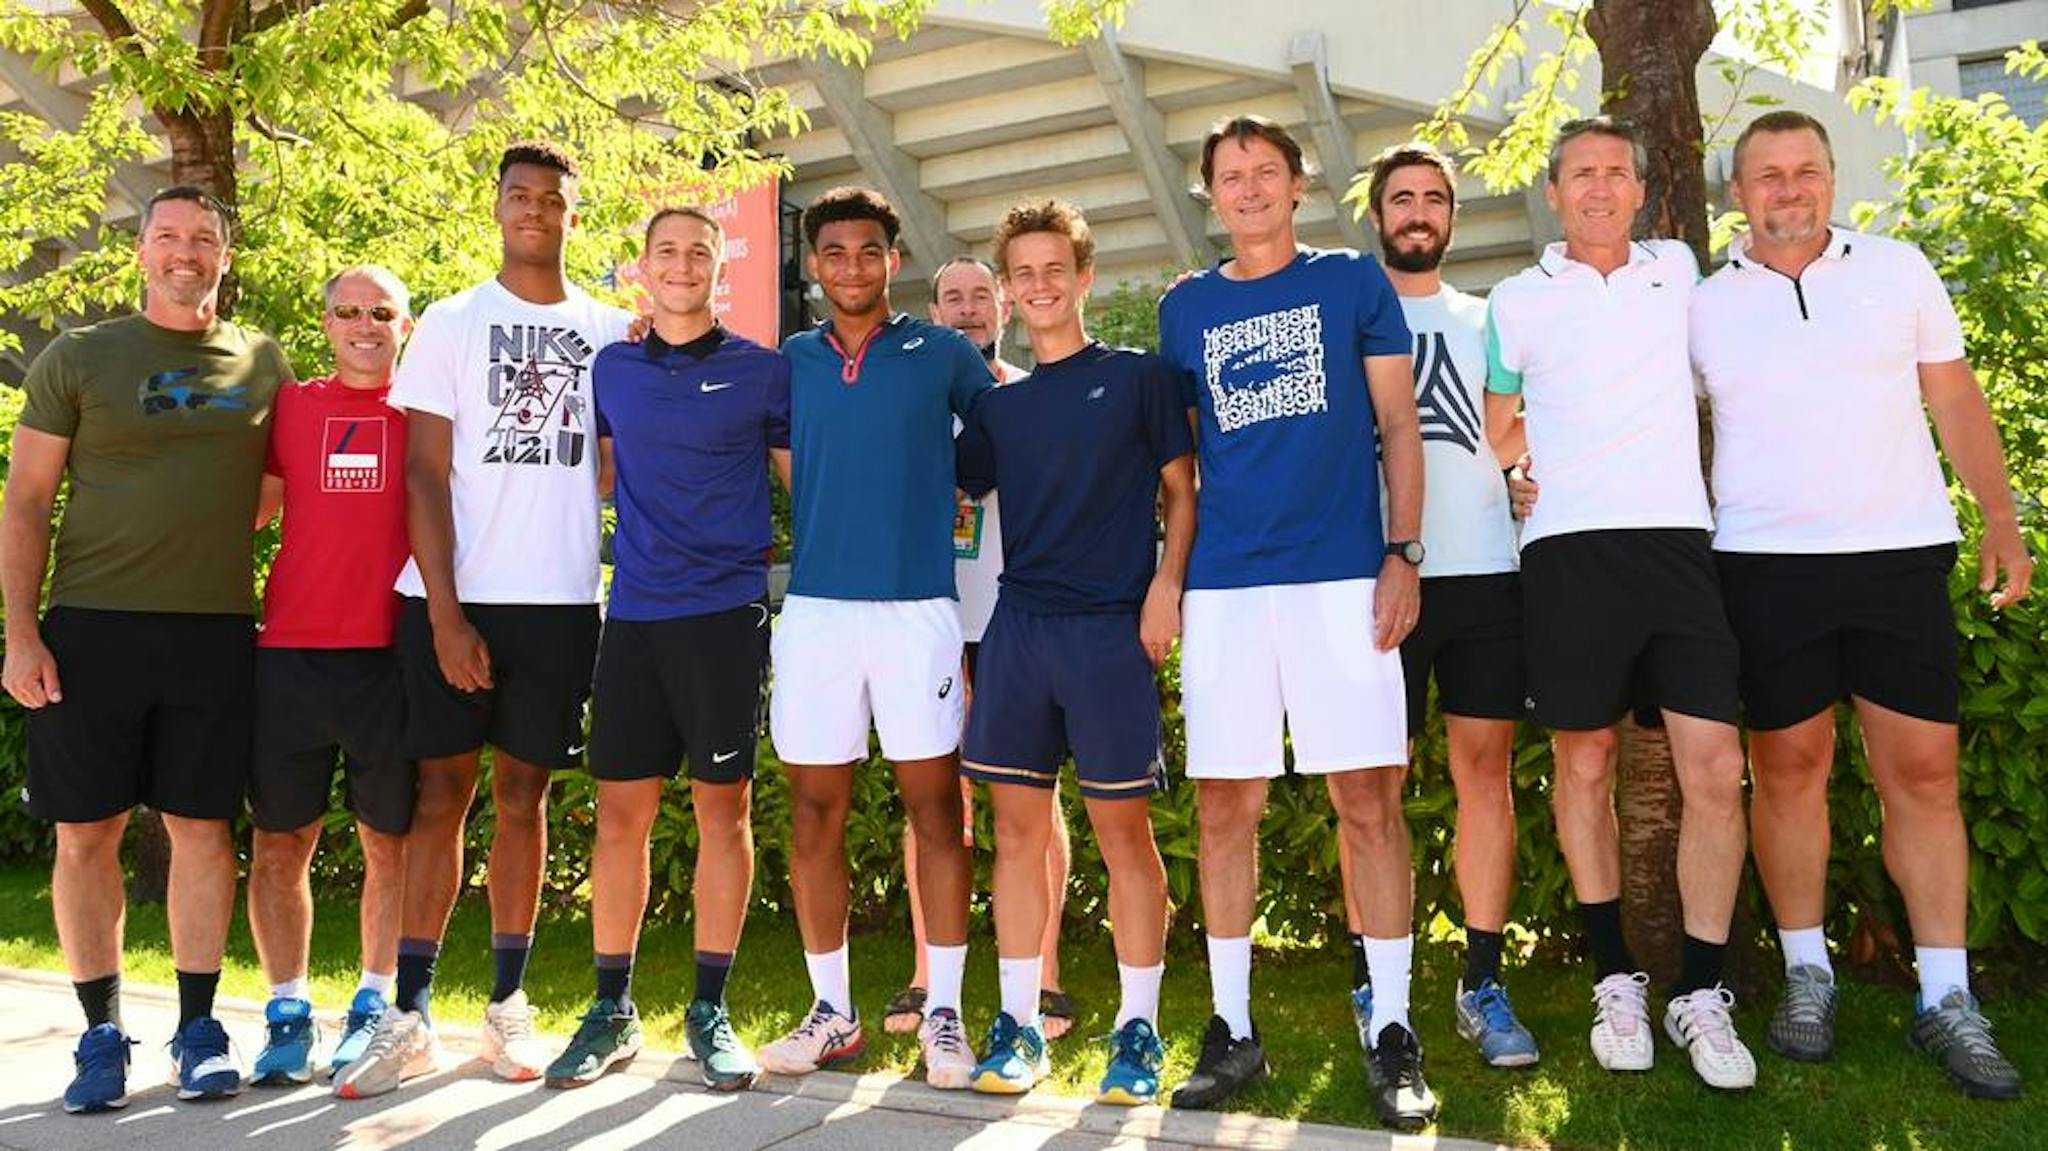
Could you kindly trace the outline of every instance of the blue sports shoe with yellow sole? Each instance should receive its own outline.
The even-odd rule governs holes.
[[[1039,1027],[1020,1025],[1009,1013],[1000,1013],[990,1026],[986,1055],[974,1068],[970,1077],[971,1086],[978,1092],[1014,1095],[1027,1093],[1049,1074],[1047,1044]]]
[[[1098,1102],[1123,1105],[1143,1105],[1155,1102],[1160,1088],[1159,1075],[1164,1059],[1164,1045],[1152,1024],[1143,1018],[1132,1018],[1110,1036],[1112,1055],[1098,1087]]]

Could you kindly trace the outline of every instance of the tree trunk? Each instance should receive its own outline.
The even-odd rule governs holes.
[[[239,227],[239,221],[232,218],[239,204],[236,162],[236,137],[234,121],[226,110],[203,110],[171,111],[156,108],[155,113],[170,143],[172,178],[175,184],[198,186],[212,195],[229,210],[231,227]],[[223,277],[218,298],[218,313],[225,318],[232,315],[238,295],[238,277],[231,266]]]

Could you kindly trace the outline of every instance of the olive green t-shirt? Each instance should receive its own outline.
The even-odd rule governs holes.
[[[109,610],[200,613],[252,613],[255,516],[274,396],[292,372],[280,347],[265,334],[224,321],[198,333],[165,329],[134,315],[68,331],[50,344],[27,372],[21,426],[69,439],[70,492],[56,539],[51,604]]]

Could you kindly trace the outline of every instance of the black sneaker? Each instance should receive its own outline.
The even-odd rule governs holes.
[[[1208,1110],[1220,1107],[1247,1086],[1265,1078],[1269,1070],[1256,1024],[1248,1038],[1233,1038],[1228,1023],[1213,1015],[1205,1031],[1199,1056],[1193,1073],[1172,1095],[1172,1105],[1179,1109]]]
[[[1378,1118],[1382,1125],[1403,1132],[1419,1131],[1433,1121],[1438,1111],[1438,1102],[1425,1081],[1423,1073],[1423,1055],[1419,1042],[1412,1032],[1398,1023],[1389,1023],[1381,1030],[1371,1051],[1366,1058],[1366,1067]]]
[[[2021,1077],[1996,1046],[1989,1023],[1968,991],[1958,989],[1950,991],[1939,1004],[1929,1007],[1923,1005],[1908,1034],[1908,1045],[1929,1055],[1967,1095],[1976,1098],[2008,1100],[2021,1097]]]

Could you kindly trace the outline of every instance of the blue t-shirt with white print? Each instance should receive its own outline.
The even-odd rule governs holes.
[[[1411,339],[1397,296],[1377,259],[1348,249],[1301,249],[1288,267],[1251,281],[1228,280],[1217,267],[1198,273],[1171,290],[1160,303],[1161,354],[1182,374],[1185,404],[1199,412],[1198,526],[1187,579],[1189,589],[1234,588],[1376,577],[1384,560],[1379,493],[1377,428],[1362,361],[1368,356],[1409,354]]]
[[[976,397],[994,383],[988,363],[967,339],[954,330],[898,313],[874,329],[862,347],[840,348],[828,323],[790,337],[781,349],[791,364],[792,424],[792,572],[789,594],[844,600],[912,600],[955,597],[952,526],[955,507],[954,416],[969,413]]]

